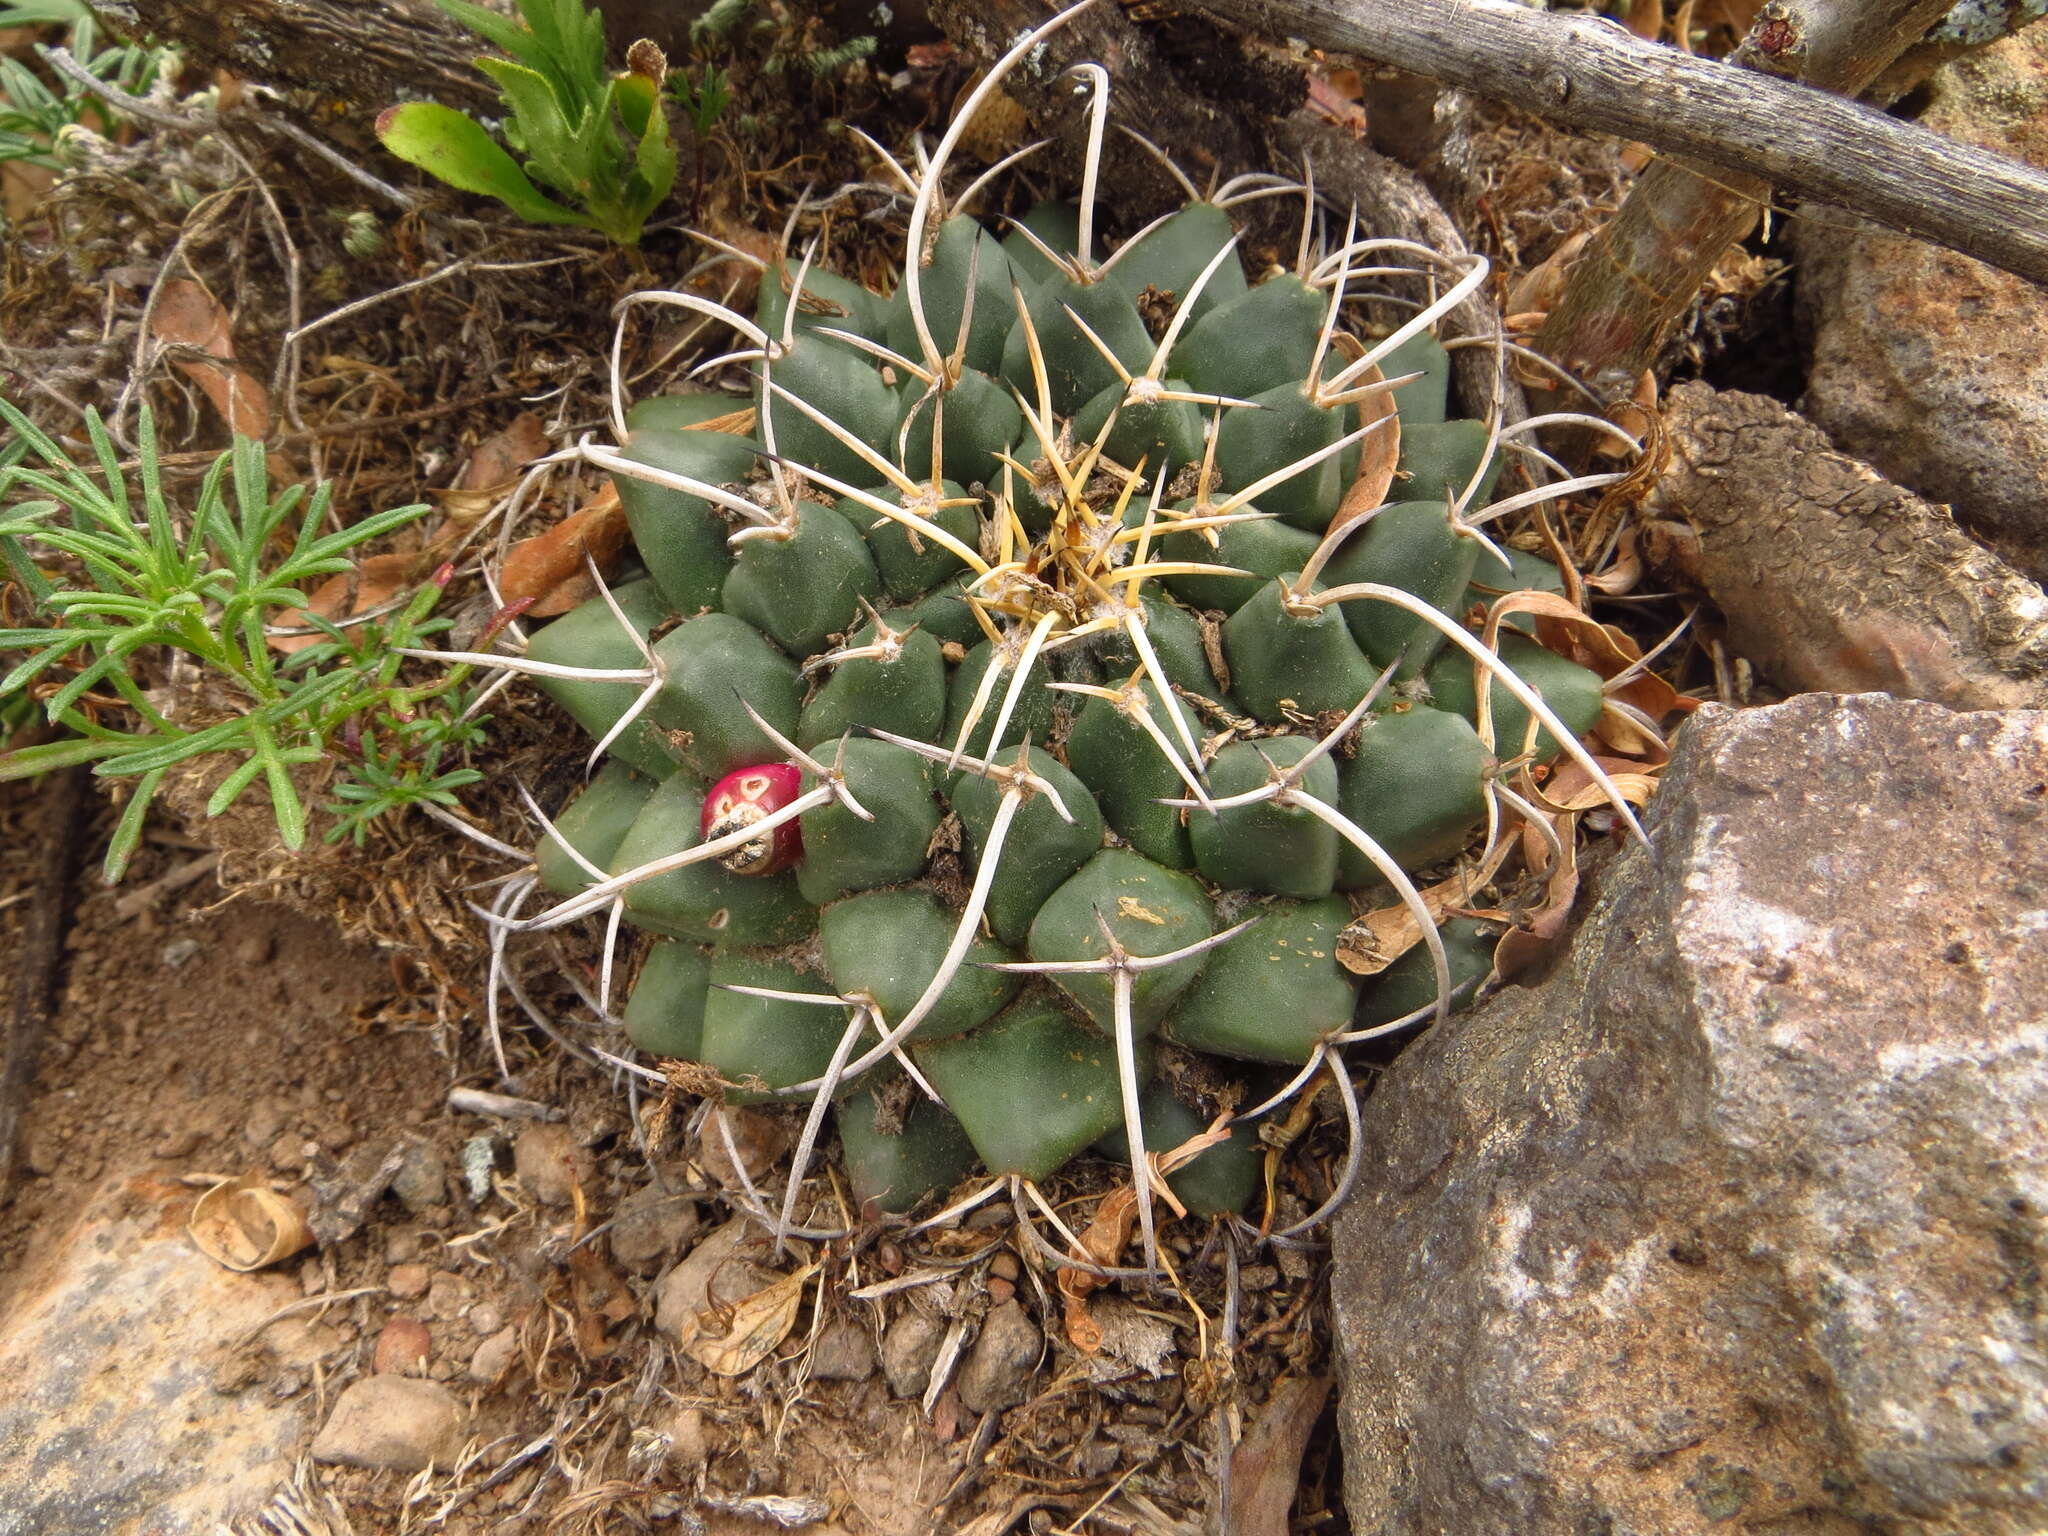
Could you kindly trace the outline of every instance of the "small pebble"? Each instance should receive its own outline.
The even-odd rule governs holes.
[[[493,1385],[506,1374],[519,1358],[518,1330],[516,1326],[505,1326],[478,1345],[466,1369],[471,1380]]]
[[[956,1381],[963,1406],[978,1414],[996,1412],[1023,1402],[1044,1345],[1043,1333],[1018,1302],[1011,1300],[991,1309]]]
[[[424,1373],[431,1350],[431,1338],[427,1326],[418,1319],[402,1313],[389,1318],[378,1338],[373,1353],[374,1373],[416,1376]]]
[[[312,1458],[317,1462],[414,1473],[433,1465],[450,1466],[459,1448],[463,1415],[461,1403],[446,1387],[413,1377],[388,1374],[361,1378],[344,1390],[312,1446]]]
[[[393,1297],[403,1300],[411,1300],[425,1295],[431,1282],[431,1273],[424,1264],[407,1263],[394,1266],[389,1270],[386,1283],[388,1291]]]

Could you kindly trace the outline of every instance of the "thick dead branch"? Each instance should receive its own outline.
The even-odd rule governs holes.
[[[1807,87],[1647,43],[1599,17],[1538,12],[1508,0],[1203,0],[1208,10],[1270,35],[1291,36],[1465,86],[1576,128],[1616,134],[1726,173],[1764,178],[1782,194],[1818,200],[1977,257],[2034,281],[2048,281],[2048,176],[2006,157],[1954,143],[1937,134]]]
[[[1712,598],[1726,616],[1732,645],[1786,691],[1883,692],[1932,700],[1963,710],[2048,705],[2048,600],[2041,588],[1965,536],[1946,508],[1923,501],[1833,448],[1819,429],[1770,398],[1688,383],[1672,390],[1667,407],[1672,460],[1646,508],[1645,542],[1653,567]]]
[[[0,1053],[0,1204],[4,1201],[13,1168],[18,1135],[34,1079],[44,1034],[57,1007],[67,929],[85,819],[84,790],[88,775],[82,767],[50,774],[40,793],[44,841],[26,932],[15,956],[16,972],[11,1011]]]
[[[98,18],[125,35],[151,35],[177,44],[200,63],[270,87],[302,90],[363,107],[381,107],[403,99],[431,99],[462,107],[489,107],[497,98],[488,81],[470,65],[482,44],[426,0],[89,0]]]
[[[1756,177],[1704,174],[1669,158],[1653,164],[1631,190],[1619,214],[1592,237],[1535,344],[1595,385],[1618,393],[1653,360],[1725,250],[1749,234],[1767,201],[1769,185]],[[1766,8],[1729,62],[1797,78],[1813,86],[1854,97],[1921,37],[1947,8],[1947,0],[1782,0]],[[1774,46],[1789,27],[1803,45],[1790,49]]]

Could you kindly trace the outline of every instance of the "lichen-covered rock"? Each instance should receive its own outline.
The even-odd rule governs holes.
[[[1809,696],[1748,713],[1703,712],[1687,730],[1656,808],[1654,864],[1633,849],[1608,871],[1601,897],[1557,974],[1441,1026],[1398,1059],[1369,1101],[1364,1178],[1334,1237],[1347,1487],[1354,1529],[1386,1536],[1453,1530],[1472,1536],[1728,1530],[2018,1532],[2048,1527],[2048,1357],[2040,1322],[2048,1215],[2048,712],[1967,713],[1879,696]]]
[[[1964,256],[1853,220],[1836,210],[1812,210],[1797,225],[1800,302],[1815,345],[1805,409],[1845,450],[1867,460],[1890,478],[1934,500],[1952,503],[1960,520],[2035,579],[2048,579],[2048,347],[2048,290]],[[1950,137],[2048,167],[2048,27],[2036,24],[1938,70],[1922,123]]]
[[[311,1393],[279,1400],[265,1390],[278,1365],[307,1369],[337,1343],[330,1331],[302,1313],[267,1322],[302,1297],[296,1284],[276,1274],[233,1274],[206,1260],[162,1210],[190,1196],[176,1187],[123,1176],[113,1178],[69,1233],[49,1232],[39,1274],[10,1297],[0,1331],[0,1536],[54,1536],[58,1533],[146,1530],[153,1536],[206,1536],[226,1525],[252,1522],[288,1478],[306,1432]]]

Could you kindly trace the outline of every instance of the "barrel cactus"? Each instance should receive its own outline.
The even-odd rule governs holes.
[[[1063,17],[1021,41],[982,83],[918,174],[889,161],[913,201],[901,282],[875,294],[804,256],[767,267],[751,319],[686,291],[631,296],[712,316],[740,339],[715,366],[749,370],[751,395],[668,394],[614,407],[617,442],[567,452],[613,473],[644,573],[534,632],[522,657],[470,656],[530,674],[595,738],[604,765],[542,837],[534,858],[553,907],[494,919],[508,933],[604,913],[657,935],[621,1012],[635,1046],[714,1071],[731,1101],[807,1100],[809,1116],[777,1225],[792,1230],[804,1171],[834,1107],[853,1189],[876,1209],[904,1212],[981,1164],[1018,1191],[1098,1147],[1135,1165],[1218,1124],[1201,1155],[1135,1187],[1149,1262],[1157,1198],[1216,1213],[1247,1202],[1260,1150],[1252,1122],[1326,1070],[1352,1104],[1343,1046],[1442,1013],[1487,972],[1489,949],[1463,918],[1440,930],[1414,875],[1459,853],[1496,815],[1509,774],[1563,752],[1612,789],[1579,740],[1602,710],[1601,678],[1519,637],[1512,665],[1464,622],[1472,591],[1525,586],[1526,564],[1487,539],[1489,521],[1555,489],[1490,502],[1496,476],[1527,433],[1447,416],[1449,355],[1432,328],[1485,277],[1484,260],[1326,227],[1311,189],[1262,175],[1212,188],[1106,254],[1094,220],[1109,93],[1102,70],[1085,66],[1090,129],[1078,204],[1043,204],[1001,229],[969,206],[989,178],[948,202],[945,172],[973,110]],[[1305,205],[1297,261],[1254,280],[1241,257],[1235,209],[1292,191]],[[1415,915],[1422,942],[1364,983],[1338,962],[1338,937],[1356,913],[1398,902]],[[1427,279],[1436,298],[1376,341],[1353,333],[1360,282],[1391,274]],[[1237,1128],[1181,1099],[1180,1051],[1219,1059]]]

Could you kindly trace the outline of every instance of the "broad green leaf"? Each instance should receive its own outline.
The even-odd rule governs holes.
[[[555,168],[563,164],[570,154],[572,108],[560,99],[554,87],[540,72],[517,63],[485,57],[475,60],[476,67],[495,81],[517,124],[523,148],[544,180],[559,181]]]
[[[433,102],[421,102],[389,108],[378,118],[377,135],[388,150],[460,190],[493,196],[522,217],[534,222],[590,226],[591,220],[545,197],[506,152],[482,127],[462,113]]]

